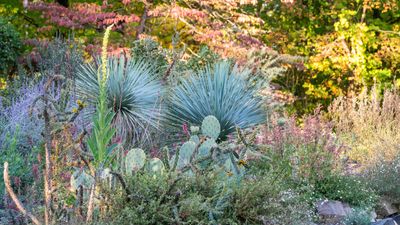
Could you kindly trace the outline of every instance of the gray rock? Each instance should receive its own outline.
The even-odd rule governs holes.
[[[382,198],[379,202],[379,203],[376,209],[376,213],[377,213],[379,218],[384,218],[391,215],[398,213],[398,209],[395,207],[391,201],[385,198]]]
[[[400,215],[395,215],[397,216],[393,216],[392,219],[399,224],[400,224]]]
[[[370,224],[372,225],[399,225],[396,221],[391,218],[387,218],[373,223]]]
[[[345,203],[338,201],[324,200],[326,201],[321,201],[317,203],[317,209],[318,213],[320,216],[339,217],[344,217],[350,213],[351,211],[351,209],[349,205]]]

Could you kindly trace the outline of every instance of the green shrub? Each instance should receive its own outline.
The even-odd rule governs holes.
[[[369,207],[373,205],[376,200],[376,196],[371,188],[366,183],[354,176],[347,175],[343,168],[340,156],[342,146],[333,133],[332,127],[317,115],[304,117],[302,126],[297,125],[294,118],[285,119],[281,118],[271,118],[272,127],[263,134],[268,153],[267,155],[271,160],[265,163],[273,175],[286,182],[284,183],[288,186],[297,189],[312,189],[303,194],[308,197],[315,200],[322,199],[339,200],[357,206]]]
[[[128,203],[125,194],[110,192],[110,198],[111,211],[108,217],[101,221],[106,224],[174,224],[178,222],[185,224],[261,224],[310,224],[314,215],[311,204],[304,199],[301,194],[292,189],[287,189],[281,181],[272,182],[272,176],[260,176],[256,175],[247,177],[238,185],[230,185],[213,172],[208,172],[191,177],[186,177],[173,184],[167,176],[160,176],[156,178],[146,173],[142,174],[140,172],[128,179],[131,199]]]
[[[388,162],[383,161],[369,168],[364,171],[363,176],[366,182],[368,182],[369,186],[375,190],[378,194],[390,197],[390,198],[399,203],[400,199],[400,190],[399,186],[400,182],[400,155],[392,161]]]
[[[167,55],[168,52],[160,46],[160,44],[150,38],[144,38],[146,39],[142,39],[134,41],[131,51],[132,59],[133,57],[136,61],[140,59],[144,61],[151,62],[153,67],[156,68],[156,74],[160,76],[164,76],[163,75],[168,66]]]
[[[5,19],[0,18],[0,76],[3,75],[3,76],[8,74],[8,71],[11,66],[14,66],[17,58],[21,52],[22,41],[21,43],[20,37],[18,33],[15,29],[13,25],[4,20]]]
[[[351,213],[346,216],[343,222],[344,224],[345,225],[370,225],[371,223],[372,215],[371,217],[371,212],[367,210],[359,208],[354,208]]]
[[[7,134],[5,139],[0,148],[0,170],[3,171],[3,162],[9,162],[10,166],[9,170],[11,179],[13,179],[12,182],[18,190],[22,190],[30,184],[33,180],[32,174],[39,171],[32,171],[34,159],[33,156],[37,149],[34,149],[30,152],[25,155],[21,154],[17,146],[17,140],[19,137],[19,129],[18,126],[16,130],[12,136]],[[3,179],[0,179],[0,189],[1,193],[4,193],[4,183]]]
[[[357,177],[349,175],[332,174],[331,176],[326,177],[318,182],[315,186],[315,192],[317,196],[321,196],[321,198],[326,198],[332,200],[337,200],[348,203],[353,206],[362,207],[373,207],[376,202],[378,197],[372,189],[368,187],[367,183],[363,181]]]

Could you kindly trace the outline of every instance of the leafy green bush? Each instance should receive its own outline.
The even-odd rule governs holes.
[[[12,25],[6,21],[4,19],[0,18],[0,76],[3,75],[7,75],[9,67],[14,65],[18,56],[20,55],[21,51],[22,41],[21,43],[20,37],[18,33]]]
[[[332,200],[337,200],[348,203],[353,206],[364,207],[373,207],[377,201],[378,196],[375,193],[370,187],[368,187],[367,183],[357,177],[349,175],[332,174],[331,176],[326,177],[315,184],[315,189],[316,195],[325,198]]]
[[[110,216],[101,222],[108,224],[169,224],[179,222],[187,224],[260,224],[264,223],[271,224],[311,224],[313,213],[311,207],[300,195],[293,190],[285,190],[279,182],[271,182],[271,177],[258,177],[254,179],[248,179],[231,189],[226,187],[223,180],[211,173],[207,173],[202,175],[183,179],[172,185],[167,176],[155,178],[146,174],[138,174],[130,178],[129,183],[132,199],[128,203],[124,195],[113,194],[109,197],[112,206]]]
[[[168,66],[167,55],[168,54],[167,50],[163,49],[158,42],[155,41],[150,38],[146,38],[144,39],[136,40],[133,44],[133,46],[131,50],[131,56],[136,60],[143,60],[149,62],[151,62],[154,68],[156,68],[157,72],[158,75],[162,76]]]
[[[0,147],[0,168],[3,172],[3,163],[7,161],[10,163],[10,176],[13,180],[13,184],[20,190],[21,190],[32,182],[33,178],[32,174],[39,171],[32,171],[34,150],[23,156],[17,147],[17,142],[19,131],[18,127],[12,136],[7,133],[6,138]],[[1,193],[4,193],[4,182],[2,178],[0,181],[0,189]]]

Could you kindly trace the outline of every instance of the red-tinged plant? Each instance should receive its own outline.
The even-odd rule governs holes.
[[[317,111],[314,115],[307,116],[303,118],[302,123],[298,125],[295,117],[288,117],[282,118],[277,115],[273,115],[271,119],[271,126],[264,129],[256,139],[258,143],[267,146],[267,150],[276,160],[280,160],[283,166],[286,162],[286,169],[296,178],[312,180],[320,180],[341,168],[340,157],[345,148],[337,139],[332,129],[332,124],[324,121]]]

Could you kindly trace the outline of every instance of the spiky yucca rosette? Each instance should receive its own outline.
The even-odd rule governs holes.
[[[149,63],[142,60],[122,57],[116,58],[109,58],[106,72],[108,78],[106,82],[107,90],[107,106],[112,109],[114,113],[113,124],[117,131],[116,135],[128,142],[135,142],[140,138],[148,136],[148,131],[152,128],[158,128],[161,107],[160,102],[162,91],[162,87],[161,83],[157,78],[156,69]],[[99,93],[98,72],[99,62],[82,65],[78,75],[77,84],[79,96],[90,103],[95,104]]]
[[[257,96],[259,90],[256,85],[249,86],[248,78],[251,74],[249,70],[241,70],[235,66],[226,61],[221,61],[212,66],[209,66],[204,70],[197,74],[193,74],[187,79],[182,79],[179,85],[173,89],[169,97],[169,101],[168,119],[170,124],[177,128],[181,128],[183,124],[200,125],[205,117],[209,115],[215,116],[221,124],[221,133],[219,138],[224,138],[230,133],[234,132],[237,128],[245,128],[262,123],[265,119],[265,113],[262,106],[262,99]]]

